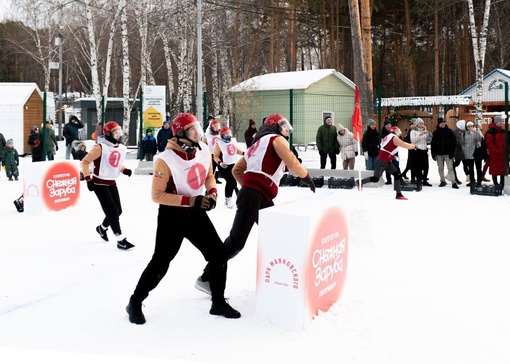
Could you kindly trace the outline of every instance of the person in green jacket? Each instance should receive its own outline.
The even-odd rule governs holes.
[[[46,148],[47,160],[54,160],[55,155],[58,150],[58,145],[56,137],[55,132],[53,129],[53,125],[52,121],[48,120],[47,122],[46,120],[46,127],[45,144]]]
[[[326,164],[328,156],[330,160],[331,165],[331,169],[336,169],[336,156],[339,152],[339,145],[337,139],[337,132],[336,128],[333,124],[332,118],[328,116],[324,119],[324,123],[318,128],[316,138],[316,143],[320,156],[320,169],[325,169]]]

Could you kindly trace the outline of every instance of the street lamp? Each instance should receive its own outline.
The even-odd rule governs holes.
[[[58,66],[59,72],[59,79],[58,102],[58,131],[59,139],[62,140],[62,33],[59,31],[55,39],[55,44],[59,49],[58,48],[59,54],[59,63],[58,61],[59,68]]]

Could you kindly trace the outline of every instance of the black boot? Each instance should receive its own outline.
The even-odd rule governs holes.
[[[227,318],[231,318],[236,319],[241,317],[241,316],[240,312],[231,307],[225,300],[226,299],[221,299],[217,300],[215,298],[212,302],[211,308],[210,310],[210,314],[223,316]]]
[[[129,316],[129,320],[131,323],[140,325],[145,323],[146,321],[141,306],[142,306],[141,302],[136,302],[131,298],[126,308],[126,312],[127,312]]]

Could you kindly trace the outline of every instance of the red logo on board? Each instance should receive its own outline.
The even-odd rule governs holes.
[[[78,170],[72,163],[58,162],[51,167],[47,171],[43,179],[42,190],[42,196],[45,206],[51,211],[58,211],[73,206],[77,203],[80,190],[80,179]]]
[[[342,209],[336,208],[330,208],[324,214],[312,238],[308,255],[307,274],[308,285],[307,288],[307,296],[308,304],[312,315],[317,315],[319,310],[325,312],[340,298],[346,277],[348,254],[348,230],[347,219]]]

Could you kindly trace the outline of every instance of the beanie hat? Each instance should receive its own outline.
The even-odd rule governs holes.
[[[254,120],[250,119],[249,122],[250,127],[251,125],[255,125],[256,123]]]
[[[346,129],[345,128],[343,125],[339,124],[337,128],[338,133],[339,132]]]
[[[439,124],[445,122],[444,118],[440,117],[437,119],[437,123]]]
[[[13,144],[13,140],[12,139],[8,139],[6,143],[8,144],[6,145]]]
[[[372,125],[376,125],[375,121],[373,119],[369,119],[368,121],[368,125],[371,126]]]
[[[163,122],[163,126],[166,124],[170,124],[170,121],[168,120],[164,120]]]
[[[424,124],[424,122],[421,118],[417,118],[416,121],[416,125]]]
[[[152,129],[148,128],[146,131],[146,133],[150,133],[148,132],[152,133]]]
[[[499,115],[498,115],[494,117],[494,123],[502,122],[502,117]]]
[[[474,126],[474,123],[472,121],[468,121],[466,124],[466,127],[473,126]]]
[[[391,121],[388,119],[387,118],[384,122],[384,126],[389,125],[387,124],[391,124]]]
[[[465,120],[459,120],[458,122],[457,120],[456,127],[461,130],[465,130],[465,126],[466,122]]]

